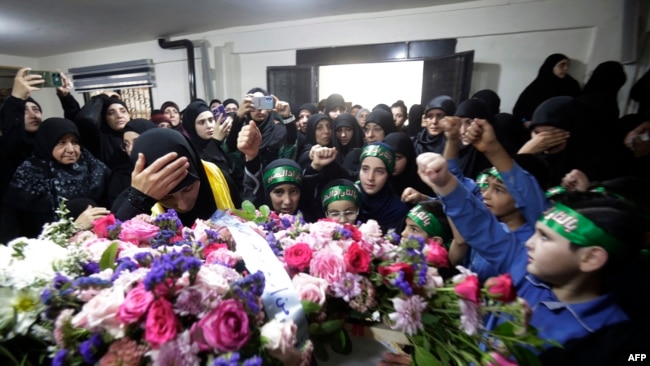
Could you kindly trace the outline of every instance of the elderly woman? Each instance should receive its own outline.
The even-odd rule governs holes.
[[[61,200],[88,199],[100,205],[105,204],[110,170],[87,150],[80,145],[79,131],[73,122],[62,118],[49,118],[42,123],[35,137],[36,144],[33,156],[24,161],[16,171],[3,198],[3,203],[6,208],[2,225],[2,239],[6,240],[19,236],[36,237],[40,232],[44,224],[58,219],[56,212]],[[107,210],[96,210],[98,217],[105,215]]]

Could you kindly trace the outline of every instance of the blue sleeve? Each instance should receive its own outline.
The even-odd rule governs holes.
[[[449,172],[456,177],[458,181],[466,187],[469,192],[470,192],[480,200],[482,200],[482,195],[478,186],[475,181],[469,178],[465,177],[459,163],[458,157],[453,159],[447,159],[448,167]]]
[[[534,226],[536,222],[544,211],[550,206],[544,192],[533,175],[527,172],[515,162],[512,168],[509,172],[499,172],[500,175],[509,192],[515,201],[515,205],[522,215],[527,223]]]
[[[462,185],[458,184],[456,190],[441,198],[447,216],[452,219],[459,232],[468,244],[474,250],[494,267],[500,273],[510,272],[511,267],[518,262],[527,259],[526,247],[520,244],[517,238],[513,233],[505,231],[495,216],[490,213],[486,206]]]

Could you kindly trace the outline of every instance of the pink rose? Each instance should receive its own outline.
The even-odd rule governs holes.
[[[238,261],[242,259],[240,255],[225,248],[221,248],[213,251],[206,257],[206,263],[210,264],[213,263],[222,263],[230,267],[235,267]]]
[[[214,243],[206,246],[203,250],[203,254],[204,258],[208,258],[211,253],[217,250],[222,249],[228,249],[228,248],[227,244],[221,243]]]
[[[514,301],[517,297],[516,291],[513,284],[510,274],[506,273],[496,277],[492,277],[487,280],[484,285],[487,290],[487,294],[493,299],[507,303]]]
[[[114,337],[118,337],[123,336],[124,326],[117,317],[120,307],[124,301],[124,294],[122,289],[118,288],[108,288],[101,291],[84,305],[79,313],[75,315],[71,322],[74,327],[81,327],[91,331],[95,331],[104,329]]]
[[[349,246],[344,256],[344,258],[347,270],[352,273],[365,273],[369,271],[371,258],[367,252],[360,248],[359,244],[356,242]]]
[[[371,237],[378,238],[382,237],[382,232],[380,227],[377,221],[370,219],[372,220],[367,220],[367,222],[362,224],[359,228],[359,229],[363,235],[364,234]]]
[[[153,349],[157,349],[163,344],[175,338],[176,337],[179,325],[171,303],[164,298],[163,297],[153,300],[147,313],[145,325],[145,340],[150,343]]]
[[[445,268],[449,267],[448,250],[435,240],[430,239],[427,244],[425,248],[426,256],[427,263],[436,267],[441,268]]]
[[[119,235],[119,239],[125,241],[130,242],[136,245],[149,245],[149,240],[157,235],[159,231],[158,227],[149,223],[139,220],[131,219],[121,224],[121,230]]]
[[[145,289],[143,283],[139,283],[136,287],[130,290],[127,294],[124,302],[120,307],[118,317],[123,323],[130,324],[139,321],[147,311],[154,298],[153,293]]]
[[[273,319],[261,328],[261,336],[267,339],[263,346],[270,351],[279,351],[279,354],[284,354],[293,349],[296,342],[297,325],[290,320],[287,320],[283,322]]]
[[[94,238],[89,241],[84,242],[82,245],[93,261],[99,263],[104,252],[112,243],[117,242],[118,244],[118,253],[117,257],[119,258],[121,252],[125,250],[130,250],[138,248],[131,243],[118,240],[112,240],[104,238]]]
[[[307,300],[322,306],[326,300],[326,292],[328,285],[327,281],[304,273],[298,273],[293,277],[292,282],[300,296],[301,300]]]
[[[288,266],[298,269],[298,270],[303,271],[309,268],[310,260],[311,262],[313,252],[309,245],[304,243],[299,243],[285,249],[284,254],[284,259]]]
[[[457,283],[454,287],[455,292],[462,298],[466,300],[470,301],[474,303],[478,303],[480,295],[480,287],[478,277],[475,275],[469,275],[461,282]]]
[[[341,255],[337,254],[331,248],[326,248],[315,253],[310,264],[311,274],[314,276],[324,279],[330,284],[339,283],[343,280],[346,269],[345,263]]]
[[[240,349],[247,343],[251,336],[248,316],[242,303],[234,299],[229,299],[223,301],[214,309],[203,318],[193,325],[191,331],[194,339],[202,351],[208,350],[214,348],[221,352],[225,352],[236,351]]]
[[[98,237],[103,238],[109,238],[108,227],[115,224],[116,220],[114,214],[110,214],[98,219],[93,222],[93,230]]]

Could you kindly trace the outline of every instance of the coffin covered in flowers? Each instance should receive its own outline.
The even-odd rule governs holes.
[[[491,281],[487,289],[479,286],[475,275],[464,269],[446,283],[441,276],[448,255],[439,243],[382,234],[373,220],[359,227],[327,221],[304,223],[300,216],[277,215],[265,208],[258,210],[247,203],[242,211],[218,212],[207,220],[198,220],[191,228],[183,227],[173,211],[154,217],[143,215],[122,223],[109,216],[96,222],[93,231],[78,231],[62,206],[61,221],[46,226],[39,239],[19,238],[0,249],[0,290],[4,295],[0,301],[0,359],[17,364],[38,364],[48,356],[54,365],[82,364],[117,365],[210,365],[309,364],[315,359],[327,360],[329,350],[345,355],[352,353],[350,335],[372,335],[382,341],[412,344],[415,364],[462,364],[494,361],[494,351],[523,359],[531,354],[527,347],[540,346],[534,331],[526,326],[527,307],[517,300],[507,275]],[[481,321],[491,313],[508,318],[496,332],[485,332]]]

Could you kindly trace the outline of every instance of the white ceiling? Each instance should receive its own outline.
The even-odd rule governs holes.
[[[186,35],[233,27],[320,17],[424,7],[463,2],[467,0],[251,0],[1,0],[0,5],[0,54],[28,57],[41,57],[79,51],[153,40],[163,37],[175,38]]]

